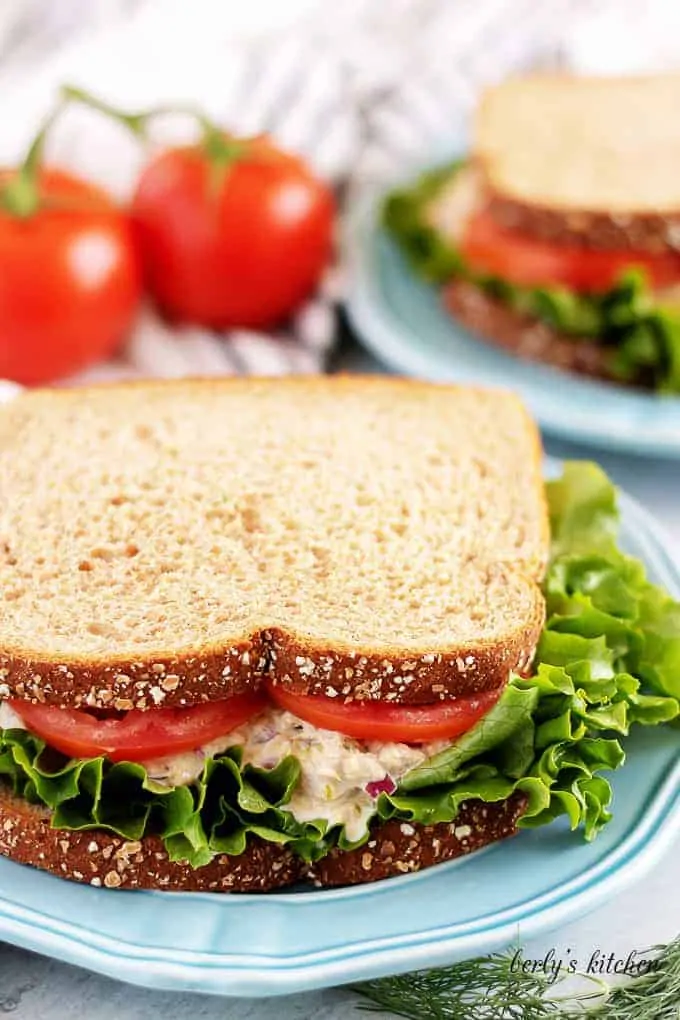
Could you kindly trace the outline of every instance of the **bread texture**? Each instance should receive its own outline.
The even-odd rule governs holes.
[[[251,837],[244,853],[237,857],[222,855],[206,866],[196,869],[182,863],[170,861],[160,838],[149,834],[139,841],[126,841],[103,830],[67,831],[50,828],[50,811],[14,796],[0,782],[0,855],[73,881],[111,889],[157,889],[169,891],[264,892],[308,881],[318,887],[353,885],[416,872],[425,867],[468,854],[488,844],[514,835],[527,800],[517,793],[501,803],[463,802],[455,822],[424,826],[392,821],[376,826],[368,843],[352,851],[335,851],[311,866],[281,846]]]
[[[597,248],[680,249],[680,183],[676,170],[680,157],[680,74],[643,77],[576,78],[565,75],[545,74],[512,79],[486,91],[474,120],[472,149],[475,162],[483,171],[489,192],[491,212],[502,225],[534,237],[563,243],[576,242]]]
[[[607,348],[590,338],[574,336],[561,333],[538,319],[517,311],[502,301],[490,296],[474,284],[457,279],[446,285],[441,293],[444,305],[457,321],[477,335],[494,343],[511,353],[532,361],[539,361],[556,368],[622,384],[620,379],[616,379],[610,368]]]
[[[517,398],[507,393],[376,378],[180,381],[26,393],[0,410],[0,695],[54,704],[126,710],[195,703],[227,696],[257,685],[264,675],[297,689],[352,698],[418,702],[494,688],[530,659],[543,624],[544,606],[539,586],[547,558],[549,538],[537,431]]]

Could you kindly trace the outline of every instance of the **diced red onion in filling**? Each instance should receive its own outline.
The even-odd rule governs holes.
[[[397,785],[390,775],[386,775],[383,779],[370,782],[366,785],[365,790],[372,798],[376,799],[381,793],[392,794],[397,789]]]

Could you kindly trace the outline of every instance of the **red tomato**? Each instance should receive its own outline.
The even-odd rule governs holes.
[[[586,292],[606,291],[615,283],[623,271],[634,266],[643,268],[647,273],[652,286],[660,288],[680,281],[680,254],[666,252],[658,254],[646,252],[591,250],[575,245],[559,245],[526,237],[520,233],[500,227],[489,213],[481,212],[471,219],[461,246],[462,253],[472,269],[494,275],[519,286],[539,286],[561,284],[575,291]]]
[[[140,273],[128,221],[103,191],[60,170],[42,169],[38,182],[39,195],[46,204],[27,217],[15,216],[2,206],[2,190],[16,178],[15,171],[0,172],[0,375],[23,384],[43,383],[76,371],[113,353],[131,325],[140,296]]]
[[[439,739],[455,738],[468,730],[485,715],[498,699],[501,692],[497,690],[428,705],[409,706],[383,702],[353,702],[346,704],[326,696],[294,694],[282,687],[268,683],[268,692],[278,706],[321,729],[337,731],[358,739],[401,742],[409,744],[417,744]]]
[[[79,711],[15,700],[9,702],[31,732],[43,739],[46,744],[67,755],[78,758],[90,758],[104,755],[112,761],[142,761],[195,749],[227,734],[266,707],[267,700],[259,694],[243,694],[226,700],[184,708],[162,708],[145,711],[132,710],[117,718],[100,719],[86,711]]]
[[[274,147],[266,138],[246,142],[244,152],[220,170],[202,147],[176,148],[160,154],[142,171],[133,200],[132,210],[149,289],[162,310],[172,319],[202,324],[213,328],[236,327],[264,328],[276,324],[292,312],[314,287],[330,254],[335,203],[329,189],[311,173],[303,161]]]

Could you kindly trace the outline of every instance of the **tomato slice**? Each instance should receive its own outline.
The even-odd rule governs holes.
[[[184,708],[162,708],[145,711],[132,710],[117,718],[101,719],[86,711],[73,710],[16,700],[8,702],[20,716],[28,729],[58,751],[75,758],[90,758],[104,755],[112,761],[143,761],[196,749],[230,732],[267,706],[267,699],[262,695],[249,693],[216,702]]]
[[[592,250],[572,244],[560,245],[527,237],[518,232],[502,228],[487,211],[482,211],[471,218],[461,244],[462,254],[472,269],[493,275],[520,286],[546,286],[561,284],[577,292],[592,292],[605,291],[611,287],[625,270],[635,266],[646,271],[651,285],[656,288],[669,286],[680,281],[680,254],[671,252],[656,253],[619,250]]]
[[[415,744],[459,736],[471,728],[484,716],[500,697],[501,689],[427,705],[400,705],[383,702],[352,702],[346,705],[340,700],[321,695],[298,695],[280,686],[267,683],[270,698],[279,706],[318,728],[337,731],[358,739]]]

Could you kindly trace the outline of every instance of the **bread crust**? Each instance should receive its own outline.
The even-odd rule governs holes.
[[[11,794],[6,786],[0,783],[0,854],[23,864],[28,864],[70,880],[103,888],[162,889],[170,891],[263,892],[293,884],[301,879],[301,861],[285,847],[253,838],[249,840],[245,852],[237,857],[218,856],[207,866],[195,870],[186,863],[170,861],[161,839],[155,835],[146,835],[139,841],[126,840],[103,830],[69,831],[51,828],[51,812],[46,807],[32,804]]]
[[[303,882],[312,882],[318,887],[354,885],[410,873],[469,853],[517,833],[517,822],[526,808],[526,798],[520,793],[494,805],[472,800],[462,804],[455,822],[422,826],[393,820],[376,826],[367,845],[350,851],[335,850],[314,865],[308,865],[285,848],[250,837],[244,854],[237,857],[221,855],[206,866],[194,870],[188,864],[170,861],[159,837],[150,834],[137,841],[128,841],[101,830],[71,832],[50,828],[50,810],[21,800],[0,784],[0,854],[21,863],[36,867],[66,879],[103,888],[220,892],[265,892]]]
[[[266,677],[296,693],[340,697],[344,702],[380,700],[400,704],[422,704],[496,689],[506,682],[511,670],[522,670],[530,663],[543,626],[545,614],[544,600],[536,584],[531,616],[503,642],[491,641],[409,655],[401,648],[389,648],[379,651],[325,645],[281,629],[264,629],[226,648],[218,648],[144,661],[57,661],[0,654],[0,698],[11,698],[61,707],[126,711],[133,709],[145,710],[157,707],[183,707],[224,699],[259,688]]]
[[[522,793],[515,793],[505,801],[490,803],[470,800],[462,804],[454,822],[420,825],[392,820],[377,827],[366,845],[352,851],[334,850],[311,867],[310,876],[317,886],[324,887],[352,885],[376,881],[401,874],[413,873],[434,865],[466,855],[518,833],[517,823],[526,809],[527,799]]]
[[[62,707],[125,711],[133,709],[145,710],[157,707],[183,707],[226,698],[256,688],[261,682],[267,663],[260,633],[231,641],[227,646],[192,649],[172,655],[155,655],[150,658],[127,659],[70,658],[66,661],[14,653],[0,653],[0,698],[13,698]]]
[[[547,364],[560,369],[604,380],[620,382],[609,369],[606,349],[589,338],[570,336],[555,330],[534,317],[519,313],[501,301],[486,294],[478,287],[465,281],[456,280],[446,285],[442,293],[443,304],[456,320],[473,332],[522,358]]]
[[[279,631],[272,632],[272,646],[275,657],[270,675],[272,682],[296,694],[329,696],[347,703],[354,701],[378,701],[396,704],[427,704],[497,689],[506,683],[511,670],[524,670],[531,661],[545,621],[545,603],[537,585],[532,614],[502,645],[489,641],[428,653],[405,655],[403,649],[395,648],[379,652],[321,648],[303,637]]]
[[[625,213],[602,210],[577,210],[530,203],[506,195],[487,184],[487,209],[500,226],[538,240],[560,245],[577,245],[594,250],[610,250],[643,251],[653,253],[680,252],[680,211],[662,213],[640,212]]]

